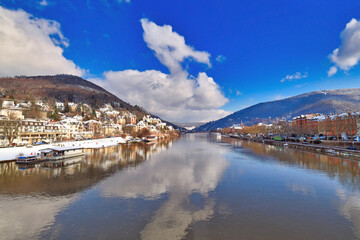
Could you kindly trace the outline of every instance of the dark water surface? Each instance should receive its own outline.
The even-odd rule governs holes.
[[[152,145],[136,144],[88,151],[85,157],[65,162],[68,166],[56,167],[38,165],[28,169],[20,169],[13,163],[0,164],[0,239],[169,239],[360,239],[360,179],[358,162],[339,158],[232,139],[217,140],[207,135],[184,135],[180,140],[160,142]]]

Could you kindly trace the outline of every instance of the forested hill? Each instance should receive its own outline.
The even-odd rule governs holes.
[[[0,91],[3,96],[11,95],[18,100],[25,100],[40,99],[52,104],[56,101],[82,103],[88,104],[93,107],[101,107],[105,104],[109,104],[116,109],[126,109],[138,115],[147,114],[145,110],[140,107],[131,105],[97,85],[80,77],[69,75],[56,75],[52,76],[32,76],[6,77],[0,78]]]
[[[254,105],[236,112],[216,121],[209,122],[195,129],[198,131],[207,131],[219,128],[228,127],[234,124],[239,124],[242,122],[247,125],[252,125],[261,122],[270,122],[275,119],[284,117],[288,119],[302,114],[321,113],[325,114],[349,112],[350,111],[360,111],[360,88],[354,88],[352,89],[324,90],[311,92],[280,100],[265,102]]]

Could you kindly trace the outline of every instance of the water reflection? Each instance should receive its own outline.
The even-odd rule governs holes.
[[[339,189],[338,188],[337,193],[338,196],[341,201],[339,208],[339,210],[342,215],[353,223],[353,229],[355,235],[359,240],[360,238],[360,197],[359,193],[350,192],[346,191],[343,189]]]
[[[20,169],[13,163],[0,164],[0,238],[11,239],[21,238],[46,239],[195,239],[360,239],[360,176],[357,162],[345,159],[232,139],[219,140],[201,135],[184,135],[180,140],[164,142],[152,145],[128,145],[88,151],[83,158],[52,165],[37,165],[30,169]]]
[[[356,239],[360,239],[360,179],[359,162],[348,159],[302,151],[245,141],[241,141],[233,139],[223,139],[223,141],[234,146],[233,151],[238,151],[247,156],[260,156],[252,159],[266,163],[272,164],[275,162],[281,166],[299,168],[313,171],[312,174],[318,172],[337,182],[339,185],[334,188],[337,198],[331,199],[332,203],[341,215],[351,222],[353,230],[353,235]],[[298,179],[298,182],[290,182],[286,183],[286,187],[295,194],[306,196],[306,198],[323,198],[328,196],[323,192],[316,196],[320,189],[315,189],[316,182],[310,184],[302,179]],[[323,219],[325,223],[328,220]]]
[[[193,143],[194,139],[190,134],[186,141],[177,142],[176,148],[172,148],[143,164],[141,168],[131,168],[106,180],[102,185],[102,192],[105,197],[138,198],[156,199],[161,197],[167,192],[167,199],[155,213],[151,220],[141,232],[141,239],[181,239],[186,233],[186,231],[190,224],[197,221],[205,220],[211,217],[214,211],[215,199],[208,198],[208,193],[215,189],[228,164],[223,155],[225,150],[215,145],[210,148],[208,142],[201,142]],[[192,194],[200,194],[202,199],[203,203],[199,204],[195,204],[191,200]]]
[[[286,166],[293,166],[299,168],[309,169],[319,171],[326,174],[331,178],[336,178],[341,184],[354,190],[360,190],[360,177],[359,162],[353,160],[332,156],[303,151],[263,144],[245,141],[241,141],[229,138],[225,138],[222,140],[236,147],[235,150],[239,148],[251,150],[252,151],[242,151],[242,154],[249,155],[255,154],[262,157],[255,158],[258,161],[263,161],[268,162],[270,159]]]
[[[41,232],[50,228],[56,219],[56,215],[78,199],[78,193],[95,185],[99,182],[115,173],[117,171],[130,166],[135,166],[142,163],[147,159],[151,158],[152,154],[163,151],[171,146],[171,141],[164,141],[151,145],[139,144],[125,145],[101,149],[88,150],[84,157],[49,163],[37,164],[28,168],[20,167],[13,162],[0,164],[0,228],[1,238],[8,239],[19,239],[39,238]],[[52,237],[56,238],[56,234]]]
[[[13,162],[0,164],[0,194],[29,194],[33,195],[35,193],[49,195],[64,195],[80,191],[95,184],[111,174],[123,168],[137,165],[150,158],[152,154],[165,150],[171,146],[171,141],[164,141],[151,145],[139,144],[125,145],[113,147],[98,149],[87,150],[86,156],[79,158],[74,158],[63,161],[59,161],[55,163],[47,163],[37,164],[29,168],[23,168],[17,165]],[[71,177],[71,184],[68,183]]]
[[[0,225],[1,239],[37,239],[42,229],[51,225],[55,220],[55,215],[76,199],[74,195],[60,197],[56,198],[46,197],[25,197],[19,198],[9,195],[0,195]]]

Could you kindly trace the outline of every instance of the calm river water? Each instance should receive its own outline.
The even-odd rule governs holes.
[[[87,151],[86,156],[66,162],[67,166],[48,166],[38,165],[33,168],[21,169],[13,163],[0,164],[0,239],[195,239],[360,239],[360,175],[358,162],[334,157],[225,138],[221,140],[204,135],[188,134],[175,141],[165,141],[150,145],[137,144]]]

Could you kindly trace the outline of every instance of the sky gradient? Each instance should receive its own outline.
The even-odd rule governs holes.
[[[286,0],[224,1],[187,0],[177,1],[101,0],[71,1],[42,0],[36,1],[0,0],[0,52],[0,76],[66,73],[79,75],[102,86],[122,99],[144,107],[151,112],[171,121],[182,122],[213,120],[259,102],[274,100],[316,90],[360,87],[359,75],[360,43],[360,2],[347,0],[291,1]]]

